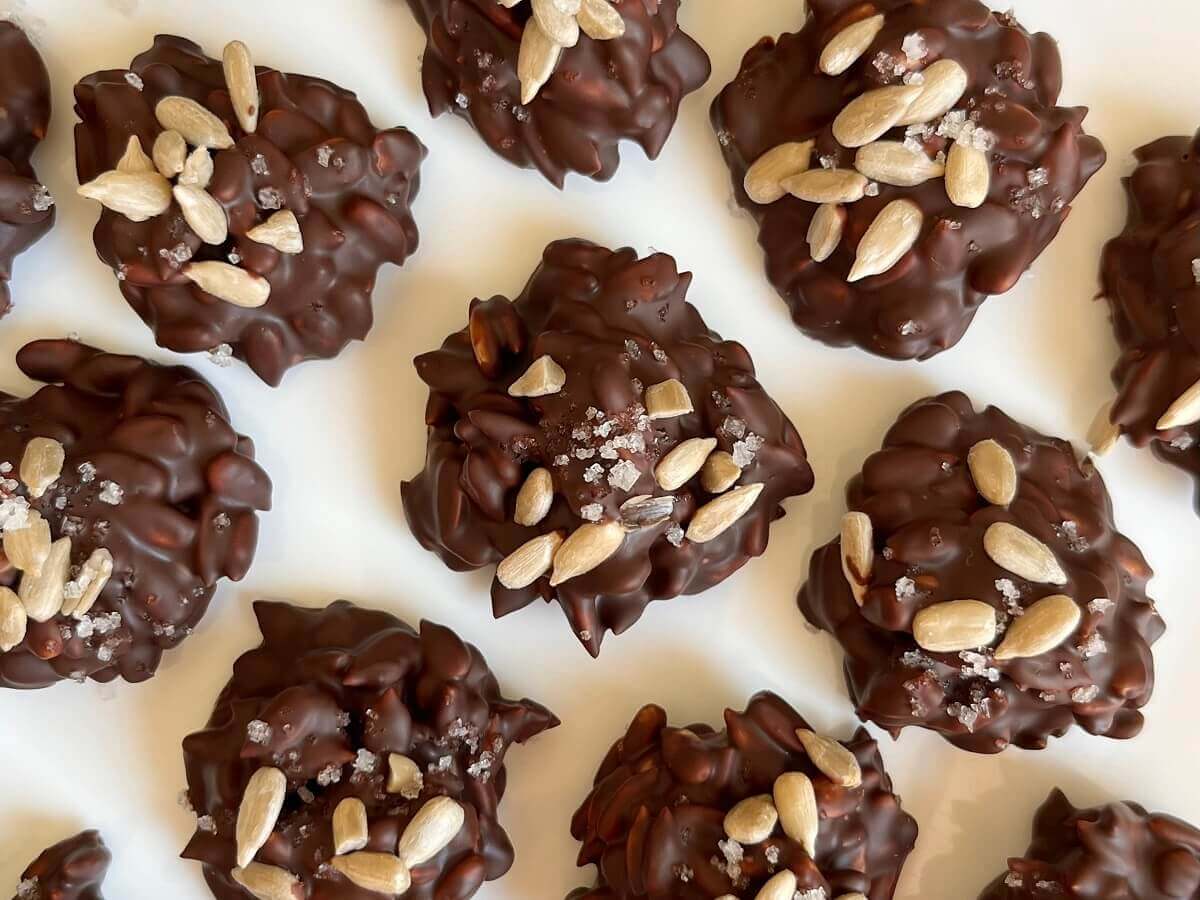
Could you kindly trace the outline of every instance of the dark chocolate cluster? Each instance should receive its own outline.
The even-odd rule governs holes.
[[[999,752],[1011,744],[1039,749],[1077,723],[1091,733],[1124,739],[1139,733],[1153,686],[1152,646],[1165,627],[1144,589],[1152,572],[1138,548],[1116,529],[1105,483],[1090,462],[1080,464],[1070,443],[1041,435],[993,408],[977,414],[965,394],[951,393],[918,402],[906,410],[846,489],[849,509],[840,538],[817,551],[798,603],[810,623],[834,635],[846,651],[845,676],[859,715],[896,734],[912,724],[935,730],[956,746],[981,753]]]
[[[189,368],[158,366],[136,357],[111,355],[69,340],[32,342],[17,353],[17,363],[26,376],[49,384],[24,400],[0,394],[0,518],[4,552],[0,559],[0,687],[39,688],[67,678],[140,682],[154,675],[162,654],[189,635],[205,613],[220,578],[242,579],[257,547],[258,511],[270,508],[271,482],[254,460],[253,443],[233,430],[225,407],[213,388]]]
[[[416,249],[418,236],[411,212],[425,148],[407,129],[376,130],[355,95],[321,79],[254,67],[244,44],[227,46],[224,62],[207,57],[199,46],[180,37],[161,36],[126,69],[97,72],[75,87],[77,168],[83,194],[105,204],[94,234],[98,255],[116,271],[122,293],[164,346],[182,352],[210,351],[219,362],[234,356],[245,360],[264,381],[276,386],[290,367],[309,359],[334,357],[352,340],[364,339],[373,322],[371,297],[379,267],[386,261],[399,265]]]
[[[582,844],[578,864],[598,866],[597,885],[571,894],[571,900],[642,900],[648,898],[707,900],[716,897],[763,897],[805,900],[890,900],[917,835],[917,823],[901,809],[875,742],[862,727],[845,743],[813,733],[804,719],[775,694],[761,693],[752,698],[745,713],[726,709],[723,731],[701,723],[684,728],[668,726],[665,711],[656,705],[643,708],[600,766],[591,794],[573,817],[572,833]]]
[[[570,170],[601,181],[612,178],[619,164],[619,143],[623,138],[639,143],[650,158],[658,157],[674,125],[683,96],[700,88],[712,73],[708,55],[678,24],[679,0],[526,0],[407,0],[428,39],[421,70],[424,90],[433,115],[451,112],[468,120],[492,150],[516,166],[535,168],[560,188]],[[603,27],[615,15],[612,31]],[[557,37],[550,38],[539,21]],[[588,24],[589,11],[597,24]]]
[[[804,28],[774,40],[765,38],[747,52],[737,77],[714,101],[711,117],[733,177],[736,201],[757,220],[769,278],[789,306],[796,324],[812,337],[833,345],[854,345],[894,359],[928,358],[956,344],[986,296],[1008,292],[1058,232],[1077,193],[1106,160],[1101,144],[1081,131],[1086,109],[1056,106],[1063,76],[1057,44],[1047,34],[1030,34],[1009,14],[995,13],[978,0],[812,0]]]
[[[1118,802],[1087,809],[1076,809],[1062,792],[1055,789],[1035,815],[1032,843],[1024,857],[1010,859],[1007,873],[999,877],[981,895],[979,900],[1042,900],[1047,897],[1068,900],[1189,900],[1200,896],[1200,830],[1173,816],[1149,813],[1136,803]]]
[[[782,514],[781,500],[810,491],[814,481],[802,441],[789,420],[758,383],[746,348],[711,331],[685,297],[692,281],[665,253],[640,259],[632,249],[613,251],[579,240],[552,243],[519,299],[473,300],[467,327],[415,361],[419,375],[431,388],[426,415],[429,431],[426,469],[402,487],[405,509],[415,537],[457,571],[499,564],[492,590],[493,610],[500,617],[542,599],[559,602],[580,642],[595,656],[606,632],[629,629],[650,602],[702,591],[717,584],[766,549],[771,522]]]
[[[1107,420],[1139,446],[1151,445],[1158,456],[1200,479],[1200,233],[1195,226],[1200,203],[1200,138],[1164,137],[1136,150],[1137,169],[1124,181],[1129,200],[1129,219],[1123,232],[1105,247],[1102,266],[1103,291],[1111,307],[1112,319],[1122,354],[1112,374],[1119,392]]]
[[[184,740],[189,800],[198,817],[196,832],[182,855],[203,863],[206,881],[219,900],[243,900],[247,895],[312,897],[327,900],[369,900],[380,893],[412,900],[468,900],[482,884],[508,872],[514,851],[497,817],[506,784],[505,757],[509,749],[558,724],[554,716],[536,702],[506,700],[480,652],[443,627],[423,621],[418,632],[391,615],[339,601],[324,609],[303,609],[284,603],[255,604],[264,643],[240,657],[205,729]]]
[[[14,258],[46,234],[52,226],[55,217],[54,200],[46,188],[38,181],[30,162],[32,154],[46,134],[51,112],[51,93],[48,73],[40,55],[21,28],[10,21],[0,21],[0,317],[12,307],[8,287]]]
[[[47,849],[23,872],[13,900],[103,900],[101,888],[111,860],[111,855],[97,831],[86,831]]]

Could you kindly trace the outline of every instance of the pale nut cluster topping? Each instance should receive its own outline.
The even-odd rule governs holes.
[[[154,114],[163,131],[156,138],[148,156],[137,135],[130,136],[125,152],[114,170],[103,173],[78,189],[78,193],[135,222],[143,222],[164,214],[176,203],[186,224],[203,243],[220,248],[229,238],[229,214],[208,189],[214,171],[213,152],[233,148],[236,142],[223,121],[195,100],[181,96],[166,96],[156,104]],[[205,293],[238,307],[261,308],[270,298],[271,284],[261,276],[230,262],[214,260],[185,263],[180,272]],[[235,40],[224,48],[223,67],[227,88],[240,128],[249,135],[258,127],[260,102],[256,71],[247,46]],[[303,239],[298,219],[292,210],[280,209],[246,232],[244,237],[290,256],[303,252]]]
[[[1156,423],[1156,431],[1167,432],[1200,424],[1200,379],[1173,401]],[[1112,421],[1112,417],[1115,401],[1108,401],[1099,410],[1088,432],[1088,441],[1093,455],[1102,456],[1111,451],[1119,440],[1123,429]]]
[[[521,86],[521,104],[531,103],[556,70],[564,50],[576,46],[582,33],[593,40],[613,40],[625,34],[625,23],[617,9],[607,0],[530,0],[532,16],[525,25],[519,50],[517,70]],[[496,0],[502,6],[513,9],[524,0]]]

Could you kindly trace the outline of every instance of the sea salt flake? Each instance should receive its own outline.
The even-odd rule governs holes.
[[[127,72],[124,76],[125,81],[131,86],[140,91],[144,90],[144,81],[139,75],[133,72]]]
[[[915,71],[911,71],[906,73],[903,77],[903,83],[907,85],[921,85],[925,82],[925,77],[923,73]]]
[[[174,268],[178,268],[191,259],[193,255],[192,249],[185,243],[180,242],[171,248],[166,248],[160,249],[159,253],[160,257],[167,261],[170,266]]]
[[[596,503],[583,506],[580,511],[581,518],[591,522],[598,522],[602,518],[604,510],[603,505]]]
[[[463,92],[456,93],[455,104],[461,109],[467,109],[470,105],[470,98]]]
[[[827,895],[824,889],[820,887],[798,890],[794,895],[793,900],[826,900]]]
[[[583,474],[583,478],[586,483],[593,484],[599,482],[604,473],[603,467],[599,463],[594,463],[586,469]]]
[[[910,62],[919,62],[925,58],[928,54],[928,47],[926,39],[918,32],[911,32],[905,36],[900,47]]]
[[[735,417],[726,417],[723,422],[721,428],[728,434],[736,438],[741,438],[746,435],[747,427],[744,421]]]
[[[1078,649],[1084,660],[1107,653],[1108,648],[1106,643],[1102,636],[1097,632],[1093,632],[1079,645]]]
[[[254,156],[251,161],[251,168],[253,173],[260,176],[265,176],[269,174],[269,167],[266,159],[264,155],[260,153]]]
[[[1095,598],[1088,603],[1087,607],[1090,612],[1102,615],[1112,608],[1116,604],[1111,599],[1105,598]]]
[[[209,362],[218,367],[225,368],[230,366],[233,361],[233,349],[231,345],[227,343],[223,343],[212,348],[208,352],[208,356]]]
[[[639,359],[641,355],[641,347],[634,339],[625,339],[624,344],[625,352],[633,359]]]
[[[210,815],[205,815],[197,818],[196,825],[197,829],[202,832],[212,834],[217,833],[217,825],[215,819]]]
[[[689,883],[694,877],[694,870],[688,866],[683,864],[676,866],[676,874],[679,880],[683,883]]]
[[[914,320],[908,320],[899,325],[899,333],[903,336],[910,336],[920,332],[920,327]]]
[[[1011,888],[1023,888],[1024,880],[1022,876],[1013,872],[1009,872],[1006,876],[1004,880],[1005,885]]]
[[[1089,542],[1087,538],[1079,534],[1078,523],[1068,520],[1061,523],[1056,530],[1067,543],[1070,550],[1074,552],[1085,552],[1090,546]]]
[[[662,348],[655,344],[656,345],[652,345],[652,353],[656,361],[660,363],[665,363],[669,361],[669,357]]]
[[[864,193],[866,196],[873,197],[878,196],[880,192],[880,188],[878,183],[872,181],[867,183],[864,189]]]
[[[278,189],[271,187],[267,187],[259,190],[257,196],[259,205],[264,209],[269,210],[278,210],[284,208],[284,198],[282,194]]]
[[[33,189],[33,193],[31,202],[33,210],[39,212],[43,212],[52,208],[55,204],[54,198],[46,186],[40,184],[36,184]]]
[[[570,461],[570,457],[565,454],[560,454],[555,457],[554,461],[554,465],[559,466],[564,466],[568,465]]]
[[[315,802],[316,796],[307,786],[301,785],[297,790],[297,794],[306,805]]]
[[[979,718],[979,713],[974,707],[959,703],[952,703],[947,708],[947,713],[953,718],[957,719],[969,732],[973,732],[975,725]]]
[[[376,771],[379,763],[379,757],[374,753],[364,748],[357,751],[356,757],[354,763],[355,771],[370,775]]]
[[[896,580],[895,585],[895,594],[898,600],[903,602],[917,599],[919,593],[915,581],[910,577],[904,576]]]
[[[998,669],[988,665],[988,657],[973,651],[961,651],[958,656],[966,664],[961,667],[961,673],[964,678],[979,677],[984,678],[993,683],[1000,681],[1000,673]]]
[[[330,764],[321,770],[318,774],[316,779],[319,786],[326,787],[338,783],[342,780],[342,770],[340,766]]]
[[[819,164],[824,169],[831,170],[837,167],[837,158],[831,155],[823,155],[819,157]]]
[[[677,547],[681,546],[685,538],[685,530],[677,523],[673,523],[666,533],[666,537],[669,543]]]
[[[335,154],[334,149],[326,144],[318,147],[316,152],[318,165],[324,168],[328,168]]]
[[[635,485],[642,475],[636,465],[630,460],[621,460],[612,467],[608,474],[608,483],[618,490],[628,491]]]
[[[1038,167],[1028,171],[1026,175],[1027,184],[1032,189],[1039,189],[1049,183],[1049,175],[1048,170],[1044,167]]]
[[[1056,692],[1050,691],[1043,691],[1038,694],[1040,699],[1045,702],[1055,702],[1057,698]]]
[[[575,450],[574,454],[577,459],[582,460],[590,459],[595,457],[597,452],[595,448],[588,447],[586,448],[582,448]]]
[[[1072,690],[1070,695],[1073,702],[1078,703],[1088,703],[1096,699],[1100,692],[1100,688],[1095,684],[1077,687]]]
[[[246,727],[247,737],[250,742],[256,744],[265,745],[270,742],[273,734],[273,730],[267,722],[255,719],[249,722]]]
[[[124,495],[124,490],[120,485],[112,481],[102,481],[101,488],[98,498],[100,501],[114,506],[122,503]]]

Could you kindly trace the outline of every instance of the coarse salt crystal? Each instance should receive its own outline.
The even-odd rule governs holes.
[[[1074,688],[1071,692],[1071,698],[1074,703],[1088,703],[1094,700],[1099,695],[1100,691],[1098,685],[1093,685],[1082,686]]]
[[[265,745],[269,743],[273,735],[273,731],[271,727],[267,722],[255,719],[249,722],[246,727],[247,737],[250,742],[256,744]]]
[[[918,32],[910,32],[902,41],[901,48],[908,60],[914,63],[923,60],[928,54],[928,47],[926,39]]]
[[[124,490],[120,485],[112,481],[102,481],[101,488],[98,499],[102,502],[115,506],[121,504],[124,496]]]
[[[581,518],[591,522],[596,522],[600,521],[604,510],[602,504],[594,503],[583,506],[580,511]]]

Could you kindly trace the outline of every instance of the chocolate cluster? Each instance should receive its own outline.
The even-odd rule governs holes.
[[[17,353],[17,364],[28,377],[48,384],[26,399],[0,394],[0,526],[4,538],[0,566],[0,687],[39,689],[62,679],[140,682],[154,675],[163,652],[182,642],[201,621],[220,578],[242,579],[249,568],[257,542],[258,511],[270,508],[271,483],[254,459],[253,443],[233,430],[225,407],[211,386],[188,368],[159,366],[136,357],[107,354],[70,340],[32,342]]]
[[[203,863],[206,881],[219,900],[243,900],[247,895],[362,900],[381,894],[413,900],[465,900],[512,867],[513,848],[498,820],[498,807],[506,786],[505,757],[510,747],[559,724],[553,715],[535,702],[506,700],[481,654],[445,627],[422,621],[418,632],[391,615],[338,601],[324,609],[303,609],[284,603],[255,604],[264,643],[240,657],[205,729],[184,740],[188,799],[197,816],[196,832],[182,855]]]
[[[577,239],[552,243],[522,294],[514,302],[502,296],[471,302],[468,328],[449,336],[440,349],[416,358],[417,372],[431,390],[427,406],[428,446],[425,470],[402,487],[404,504],[413,535],[456,571],[499,564],[492,589],[493,612],[500,617],[542,599],[559,602],[577,638],[595,656],[607,631],[623,632],[636,621],[650,602],[712,588],[767,548],[770,523],[782,514],[781,500],[810,491],[814,479],[799,434],[758,382],[746,348],[712,332],[686,298],[692,279],[665,253],[640,259],[632,249],[612,251]]]
[[[665,710],[653,705],[643,708],[601,764],[592,792],[572,819],[572,835],[582,843],[578,864],[598,866],[596,886],[571,893],[570,900],[639,900],[645,898],[708,900],[715,897],[782,898],[789,900],[890,900],[917,835],[917,823],[901,809],[876,744],[862,727],[844,743],[813,732],[804,719],[775,694],[761,693],[752,698],[745,712],[727,710],[722,731],[701,723],[684,728],[668,726]]]
[[[757,221],[769,279],[788,304],[796,324],[809,335],[831,345],[855,345],[891,359],[929,358],[959,341],[985,297],[1009,291],[1058,232],[1077,193],[1106,160],[1101,144],[1081,131],[1086,109],[1057,106],[1063,73],[1057,43],[1046,34],[1030,34],[1008,13],[995,13],[978,0],[870,0],[811,0],[808,19],[800,31],[761,41],[746,53],[738,76],[715,100],[710,114],[733,178],[736,201]]]
[[[1062,792],[1055,789],[1035,815],[1032,842],[1024,857],[1009,859],[1008,871],[989,886],[979,900],[1038,900],[1054,897],[1070,900],[1184,900],[1200,896],[1200,829],[1169,815],[1149,813],[1136,803],[1118,802],[1087,809],[1076,809]]]
[[[75,87],[77,168],[83,194],[105,206],[94,232],[97,254],[115,270],[124,298],[153,330],[160,345],[182,352],[210,351],[217,363],[240,357],[266,382],[276,386],[289,368],[305,360],[334,357],[352,340],[363,340],[373,323],[371,297],[379,267],[387,261],[399,265],[416,249],[418,237],[411,210],[425,148],[407,129],[376,130],[356,96],[324,80],[255,67],[246,46],[236,41],[226,48],[223,61],[210,58],[191,40],[161,35],[125,69],[97,72]]]
[[[103,900],[101,888],[111,860],[111,855],[97,831],[86,831],[47,849],[23,872],[13,900]]]
[[[1112,374],[1119,393],[1113,405],[1102,412],[1099,440],[1103,441],[1105,426],[1128,435],[1137,446],[1151,445],[1156,455],[1200,479],[1200,281],[1200,237],[1194,223],[1200,204],[1200,137],[1165,137],[1136,150],[1137,168],[1124,182],[1129,200],[1129,218],[1123,233],[1105,247],[1102,266],[1103,291],[1109,302],[1121,356]]]
[[[22,29],[11,21],[0,21],[0,317],[8,312],[11,306],[8,284],[11,277],[14,258],[46,234],[52,226],[55,216],[54,201],[48,190],[38,181],[30,162],[32,154],[46,134],[51,112],[51,93],[48,73],[41,57]]]
[[[422,63],[422,83],[433,116],[451,112],[469,121],[492,150],[516,166],[535,168],[559,188],[571,170],[600,181],[611,179],[619,164],[619,141],[626,139],[637,142],[651,159],[659,155],[674,125],[683,96],[703,86],[712,70],[705,51],[678,26],[679,0],[503,0],[407,0],[428,40]]]
[[[1152,572],[1138,548],[1115,528],[1111,502],[1101,477],[1089,461],[1080,464],[1070,443],[1044,436],[992,408],[977,414],[965,394],[950,393],[918,402],[906,410],[846,489],[849,509],[840,537],[816,552],[798,604],[811,624],[834,635],[845,651],[845,678],[859,715],[896,735],[907,725],[932,729],[960,748],[983,753],[999,752],[1011,744],[1036,750],[1077,723],[1093,734],[1125,739],[1139,733],[1153,686],[1152,646],[1165,628],[1145,589]]]

